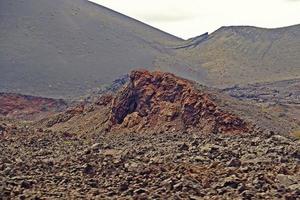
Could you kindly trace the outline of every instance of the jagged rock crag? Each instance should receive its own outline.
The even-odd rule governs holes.
[[[112,100],[111,109],[111,114],[109,117],[109,129],[128,129],[132,131],[152,131],[185,130],[192,130],[201,131],[207,133],[239,133],[248,131],[248,125],[241,119],[233,114],[224,111],[219,108],[209,95],[196,89],[193,82],[177,77],[173,74],[160,72],[137,71],[133,71],[130,76],[130,80],[127,86],[117,93]]]

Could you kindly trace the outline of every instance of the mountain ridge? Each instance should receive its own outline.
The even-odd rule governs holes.
[[[193,48],[177,49],[177,56],[184,60],[189,60],[192,68],[195,70],[207,70],[207,84],[213,86],[223,88],[230,87],[236,84],[247,84],[259,82],[270,82],[296,78],[300,78],[300,59],[298,55],[300,51],[300,24],[292,26],[274,29],[268,29],[249,26],[237,26],[223,27],[208,35],[201,43],[195,44]]]

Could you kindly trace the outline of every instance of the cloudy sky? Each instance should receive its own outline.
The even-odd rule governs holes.
[[[149,0],[90,0],[132,17],[170,33],[183,38],[188,38],[196,36],[206,32],[210,33],[222,26],[235,25],[250,25],[269,28],[279,27],[297,24],[300,24],[300,0]]]

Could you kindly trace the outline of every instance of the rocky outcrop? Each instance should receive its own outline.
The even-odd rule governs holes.
[[[242,133],[250,131],[249,125],[243,120],[234,114],[222,109],[210,95],[206,89],[201,89],[197,88],[195,83],[176,76],[170,73],[158,72],[151,72],[141,70],[137,71],[132,71],[128,83],[116,93],[105,94],[95,100],[95,101],[73,107],[68,110],[53,117],[44,120],[39,124],[43,124],[48,128],[73,130],[80,132],[88,132],[89,127],[94,126],[93,131],[99,131],[104,130],[108,132],[116,132],[120,133],[133,132],[155,133],[183,131],[202,133]]]
[[[49,114],[52,114],[63,110],[67,107],[67,103],[64,101],[55,99],[38,97],[26,95],[17,94],[9,93],[0,93],[0,116],[3,116],[11,118],[26,119],[35,119],[43,117]]]
[[[158,131],[171,130],[200,130],[211,133],[238,133],[248,131],[247,124],[241,119],[233,114],[221,110],[215,102],[210,97],[206,92],[198,90],[195,86],[193,82],[177,77],[173,74],[160,72],[137,71],[133,71],[130,76],[130,80],[127,86],[117,93],[112,101],[109,125],[110,129],[119,128],[125,128],[138,131],[145,130],[151,131],[152,130]]]

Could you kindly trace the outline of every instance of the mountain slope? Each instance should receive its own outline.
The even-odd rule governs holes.
[[[0,88],[1,92],[20,92],[29,94],[56,97],[77,96],[85,93],[87,89],[95,88],[102,84],[109,83],[116,78],[134,68],[151,68],[157,57],[170,52],[164,46],[173,44],[182,40],[152,27],[103,7],[84,0],[33,0],[19,1],[2,0],[0,4]]]
[[[246,26],[240,26],[222,27],[210,35],[204,35],[191,39],[187,45],[182,45],[176,46],[178,56],[185,60],[189,60],[196,71],[206,69],[207,71],[207,83],[214,86],[223,87],[236,84],[255,83],[255,82],[278,81],[296,78],[300,78],[300,59],[299,55],[300,49],[300,24],[295,26],[273,29],[268,29]]]

